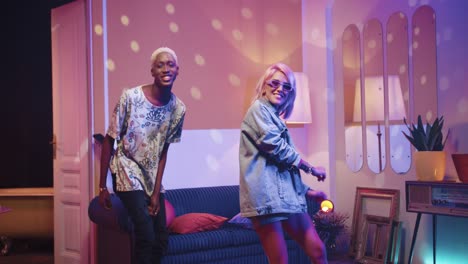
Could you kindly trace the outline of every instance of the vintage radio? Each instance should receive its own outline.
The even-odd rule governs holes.
[[[415,212],[435,214],[468,217],[468,184],[453,182],[436,182],[414,181],[406,181],[406,208],[408,212]]]

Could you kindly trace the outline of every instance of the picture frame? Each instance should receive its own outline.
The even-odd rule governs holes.
[[[363,215],[370,215],[386,217],[390,218],[394,220],[398,220],[398,216],[400,199],[400,190],[395,189],[371,188],[365,187],[356,187],[355,202],[351,229],[350,240],[349,255],[353,257],[358,253],[357,242],[359,234],[362,233],[362,227],[366,221]]]
[[[392,226],[392,231],[390,239],[389,247],[389,251],[387,255],[387,259],[386,263],[389,264],[393,264],[400,263],[400,254],[401,244],[402,222],[400,221],[395,221],[394,219]]]
[[[390,248],[392,241],[391,241],[393,229],[393,220],[391,217],[387,217],[371,215],[366,214],[364,224],[360,231],[357,242],[357,246],[356,261],[359,263],[373,264],[388,263],[389,255],[391,250]]]

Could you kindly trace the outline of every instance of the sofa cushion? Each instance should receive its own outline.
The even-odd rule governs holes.
[[[250,219],[242,216],[240,215],[242,214],[238,213],[227,222],[230,224],[237,225],[241,227],[252,229],[253,227],[252,223]]]
[[[174,219],[169,227],[169,230],[174,233],[182,234],[186,234],[198,232],[203,231],[207,231],[219,228],[228,218],[221,216],[216,215],[207,213],[189,213],[177,217]]]
[[[172,222],[175,218],[176,217],[175,212],[175,210],[172,204],[166,199],[165,198],[165,202],[166,218],[166,226],[169,227]]]

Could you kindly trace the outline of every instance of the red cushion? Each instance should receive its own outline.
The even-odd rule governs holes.
[[[172,222],[175,218],[176,214],[175,215],[175,210],[172,204],[167,200],[165,200],[166,218],[166,226],[169,227]]]
[[[174,219],[169,227],[169,230],[174,233],[184,234],[212,230],[219,228],[228,218],[221,216],[211,214],[207,213],[188,213],[183,215],[179,216]]]

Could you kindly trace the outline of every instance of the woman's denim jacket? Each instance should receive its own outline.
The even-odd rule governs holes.
[[[240,205],[241,213],[244,217],[248,217],[276,213],[299,213],[306,212],[307,208],[305,194],[308,188],[302,181],[297,166],[300,160],[300,156],[295,149],[286,126],[279,116],[274,107],[267,100],[262,98],[255,101],[249,109],[241,125],[241,132],[239,156],[240,166]]]

